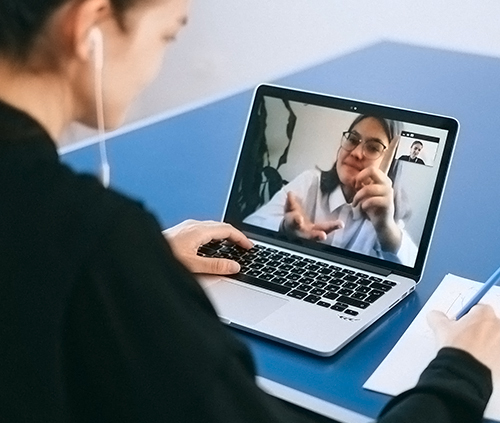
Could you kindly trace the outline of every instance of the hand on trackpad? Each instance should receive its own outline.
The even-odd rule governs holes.
[[[251,288],[247,288],[225,280],[221,280],[205,289],[218,314],[222,318],[235,323],[254,325],[264,319],[287,303],[286,299],[277,298],[271,294],[264,293]]]

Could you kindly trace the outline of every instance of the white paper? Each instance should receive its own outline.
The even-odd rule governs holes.
[[[438,350],[434,335],[427,322],[426,316],[432,310],[439,310],[444,312],[450,317],[454,317],[462,307],[483,284],[478,282],[448,274],[443,280],[398,342],[380,365],[362,387],[367,389],[395,396],[415,386],[422,372],[437,354]],[[494,390],[485,412],[485,418],[500,421],[500,379],[496,376],[493,381]],[[500,286],[493,286],[480,302],[492,305],[500,315]]]

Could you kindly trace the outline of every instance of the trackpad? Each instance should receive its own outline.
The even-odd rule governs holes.
[[[272,295],[267,294],[226,281],[222,280],[206,288],[207,295],[211,300],[220,317],[236,323],[251,324],[256,324],[286,304],[287,300],[278,298]]]

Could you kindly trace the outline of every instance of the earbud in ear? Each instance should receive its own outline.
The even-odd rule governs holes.
[[[103,36],[101,31],[98,27],[93,27],[89,33],[89,41],[92,53],[95,66],[97,70],[102,70],[103,64]]]

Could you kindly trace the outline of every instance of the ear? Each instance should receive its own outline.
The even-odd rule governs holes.
[[[88,61],[93,59],[93,49],[95,46],[95,31],[91,31],[96,28],[107,19],[113,16],[111,6],[108,0],[85,0],[77,2],[73,2],[66,14],[63,21],[63,29],[68,46],[79,60]]]

